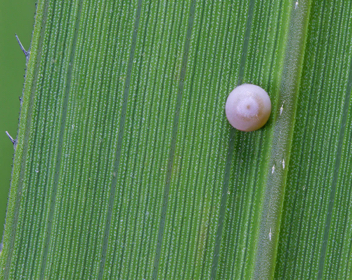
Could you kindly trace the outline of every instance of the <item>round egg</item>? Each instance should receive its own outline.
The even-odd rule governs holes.
[[[233,127],[239,130],[244,131],[253,131],[258,129],[262,127],[268,121],[271,111],[271,102],[268,94],[265,90],[258,86],[251,84],[242,84],[234,89],[229,95],[226,102],[225,109],[226,115],[228,120]]]

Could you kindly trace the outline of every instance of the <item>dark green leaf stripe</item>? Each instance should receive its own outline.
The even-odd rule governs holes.
[[[342,0],[324,1],[312,0],[166,1],[144,0],[120,1],[67,1],[39,0],[25,85],[4,238],[4,248],[0,256],[0,279],[273,279],[351,279],[352,229],[352,165],[352,111],[351,107],[352,73],[352,3]],[[272,114],[266,126],[258,131],[247,133],[234,130],[225,119],[224,106],[228,94],[237,84],[254,83],[267,90],[272,100]]]

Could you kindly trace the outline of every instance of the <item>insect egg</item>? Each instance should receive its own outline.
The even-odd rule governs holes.
[[[242,84],[234,89],[229,95],[226,102],[225,109],[226,115],[228,120],[233,127],[239,130],[244,131],[253,131],[258,129],[262,127],[266,123],[269,118],[271,111],[271,102],[269,96],[265,90],[258,86],[251,84]]]

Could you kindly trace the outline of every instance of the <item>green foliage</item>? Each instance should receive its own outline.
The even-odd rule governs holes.
[[[6,278],[77,279],[81,278],[162,279],[240,279],[351,278],[351,180],[351,110],[352,62],[351,3],[343,0],[329,1],[192,1],[39,1],[26,80],[8,211],[3,251],[0,258],[1,277]],[[242,83],[254,83],[266,89],[271,97],[273,111],[268,123],[263,129],[250,133],[235,131],[227,122],[224,112],[226,97],[235,86]]]
[[[2,236],[11,177],[13,151],[12,145],[5,133],[6,130],[14,137],[16,137],[20,104],[19,99],[22,93],[25,56],[21,51],[15,38],[15,33],[17,33],[25,47],[29,47],[34,20],[33,16],[35,9],[35,1],[21,0],[16,1],[0,1],[0,49],[1,53],[0,58],[0,76],[1,78],[0,85],[0,172],[1,183],[0,184],[0,243]]]

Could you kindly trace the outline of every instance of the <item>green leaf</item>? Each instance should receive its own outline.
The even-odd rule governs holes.
[[[27,70],[7,215],[3,250],[0,256],[0,278],[120,279],[244,279],[351,278],[351,162],[351,117],[352,57],[351,2],[342,0],[256,1],[146,1],[61,1],[45,0],[38,3],[30,56]],[[230,90],[242,83],[255,83],[268,91],[272,102],[272,113],[266,127],[251,133],[237,131],[230,126],[224,114],[224,105]]]

